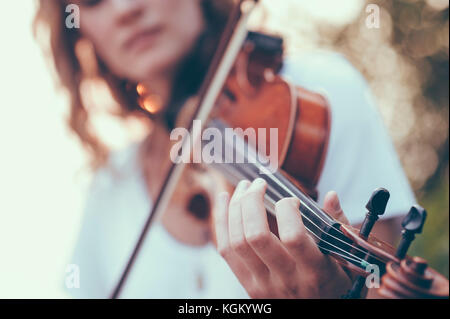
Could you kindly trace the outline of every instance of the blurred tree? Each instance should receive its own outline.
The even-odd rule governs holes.
[[[368,14],[363,10],[358,18],[343,28],[331,30],[329,25],[323,25],[318,28],[321,38],[320,46],[328,47],[340,51],[347,56],[354,65],[361,70],[368,80],[377,99],[381,113],[392,136],[404,168],[410,180],[420,204],[428,210],[428,217],[423,234],[418,236],[410,253],[425,257],[432,266],[448,277],[449,269],[449,120],[449,0],[373,0],[365,3],[378,5],[380,9],[380,29],[368,28],[365,22]]]

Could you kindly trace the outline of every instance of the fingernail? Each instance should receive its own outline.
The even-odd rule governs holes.
[[[280,205],[284,205],[291,206],[294,210],[298,210],[300,206],[300,201],[298,198],[294,197],[286,197],[276,202],[276,210],[278,210],[278,206]]]
[[[266,183],[266,181],[262,178],[257,178],[257,180],[256,178],[254,182],[255,184],[256,185],[265,185]]]
[[[254,180],[251,187],[255,187],[260,188],[258,187],[263,187],[268,183],[262,178],[258,178]]]
[[[300,201],[297,197],[293,197],[289,199],[291,200],[290,201],[293,206],[297,209],[298,209],[300,205]]]
[[[261,178],[256,178],[258,179],[255,179],[248,189],[248,190],[257,189],[264,187],[266,185],[266,181],[265,180]]]

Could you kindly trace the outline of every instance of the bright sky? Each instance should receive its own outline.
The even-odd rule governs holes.
[[[0,143],[1,147],[0,170],[0,298],[62,298],[67,297],[63,289],[65,270],[79,231],[85,192],[91,175],[86,169],[87,159],[78,142],[69,132],[65,125],[66,101],[62,95],[55,93],[54,85],[41,54],[31,34],[31,22],[34,11],[34,1],[0,1],[0,38],[2,42],[0,65],[0,131]],[[333,0],[316,1],[303,1],[306,10],[313,13],[317,18],[340,24],[343,18],[348,19],[360,9],[360,0],[337,1]],[[291,4],[292,0],[284,0]]]
[[[34,1],[2,1],[0,5],[1,19],[0,38],[2,42],[0,65],[1,74],[0,141],[1,148],[0,171],[0,298],[30,298],[65,297],[62,288],[65,268],[79,228],[85,187],[89,176],[81,171],[85,163],[85,156],[75,139],[69,134],[64,122],[65,100],[61,95],[55,94],[54,85],[38,48],[32,37],[31,24],[34,8]]]

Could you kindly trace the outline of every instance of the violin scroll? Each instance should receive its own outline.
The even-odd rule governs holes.
[[[385,298],[407,298],[411,299],[426,298],[448,298],[449,294],[449,284],[447,279],[429,267],[426,261],[419,257],[413,257],[411,258],[406,255],[409,248],[416,235],[422,232],[427,214],[426,210],[418,205],[414,205],[402,222],[403,231],[402,232],[402,238],[396,252],[396,257],[400,259],[400,262],[389,262],[386,266],[386,274],[381,278],[382,283],[378,293]]]
[[[403,259],[400,263],[389,262],[386,267],[386,273],[381,279],[381,285],[377,293],[384,298],[397,299],[444,299],[449,297],[449,282],[445,277],[428,267],[427,263],[424,259],[417,257]]]

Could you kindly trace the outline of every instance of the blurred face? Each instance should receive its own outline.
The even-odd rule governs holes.
[[[77,0],[71,2],[79,5],[81,22],[81,33],[93,42],[97,53],[115,75],[136,82],[151,80],[160,77],[170,77],[175,71],[179,63],[190,51],[204,27],[204,20],[199,0]]]

